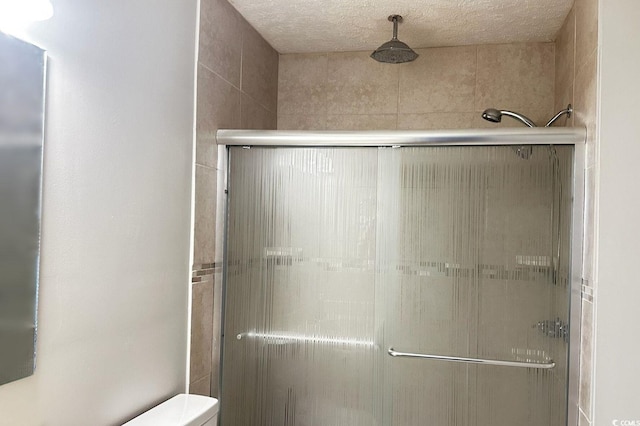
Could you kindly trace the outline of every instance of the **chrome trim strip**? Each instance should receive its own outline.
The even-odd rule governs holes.
[[[582,295],[583,261],[583,255],[585,235],[585,220],[584,215],[586,211],[586,170],[587,156],[585,143],[575,144],[574,151],[573,178],[573,197],[571,233],[571,269],[569,319],[569,337],[567,402],[567,426],[577,426],[579,422],[580,361],[581,341]]]
[[[355,147],[449,145],[458,146],[489,145],[570,145],[585,144],[585,128],[549,127],[547,128],[512,128],[490,129],[446,130],[420,131],[288,131],[266,130],[232,130],[222,129],[217,131],[217,143],[221,145],[238,146],[295,146],[318,147],[338,146]]]
[[[543,363],[500,360],[460,357],[413,353],[396,351],[392,348],[388,348],[388,354],[393,357],[405,357],[437,360],[442,361],[464,363],[478,364],[502,366],[541,369],[551,369],[555,367],[555,362],[552,360]]]

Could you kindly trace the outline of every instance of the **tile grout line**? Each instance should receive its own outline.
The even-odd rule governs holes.
[[[324,69],[324,101],[323,114],[321,118],[322,120],[322,130],[326,130],[328,126],[329,107],[328,102],[329,70],[330,53],[327,51],[324,55],[326,58],[326,63]]]
[[[198,167],[202,167],[206,169],[214,170],[218,170],[217,167],[214,166],[210,166],[202,164],[195,162],[195,165]]]
[[[592,423],[591,419],[587,416],[582,407],[579,406],[579,411],[589,423],[589,424],[593,424]]]
[[[474,114],[478,108],[477,107],[478,82],[479,68],[479,49],[478,45],[475,45],[476,55],[475,76],[474,92],[473,101],[473,106],[474,112],[473,110]],[[474,121],[476,117],[472,118],[472,125],[473,123],[473,119]]]
[[[241,91],[241,89],[237,86],[228,80],[217,72],[213,70],[203,63],[199,62],[198,64],[208,71],[210,72],[234,88],[239,91]]]
[[[275,112],[270,109],[259,101],[249,94],[243,91],[240,91],[241,94],[245,95],[255,102],[255,103],[263,109],[268,112],[277,114],[277,112]]]

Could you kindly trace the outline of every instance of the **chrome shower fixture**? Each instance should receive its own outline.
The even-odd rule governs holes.
[[[531,119],[519,113],[507,110],[498,110],[493,108],[489,108],[482,112],[482,118],[488,121],[496,123],[501,122],[502,116],[507,116],[515,119],[530,127],[538,127]],[[571,104],[568,104],[567,108],[559,112],[551,119],[547,123],[544,127],[550,127],[557,119],[566,114],[570,118],[573,111]]]
[[[492,108],[490,108],[485,110],[482,114],[482,118],[488,121],[492,122],[497,123],[501,122],[502,116],[506,116],[511,117],[521,122],[529,127],[538,127],[532,120],[521,114],[512,111],[506,110],[499,110]]]
[[[389,21],[393,22],[393,36],[391,40],[383,44],[369,56],[379,62],[386,63],[403,63],[415,60],[419,55],[406,44],[397,38],[398,28],[398,24],[404,20],[401,15],[392,15],[388,17]]]
[[[554,117],[549,120],[545,126],[545,127],[549,127],[559,118],[563,115],[567,114],[567,118],[571,117],[573,111],[572,106],[571,104],[568,104],[567,108],[558,112]]]
[[[500,110],[492,108],[488,108],[482,112],[482,118],[488,121],[495,123],[501,122],[502,116],[507,116],[517,120],[529,127],[539,127],[531,119],[519,113],[507,110]],[[533,152],[532,146],[528,145],[523,145],[521,146],[514,146],[512,147],[520,158],[525,159],[529,159]],[[567,108],[559,112],[551,119],[547,123],[544,127],[550,127],[558,118],[566,114],[569,118],[573,111],[571,104],[568,104]]]

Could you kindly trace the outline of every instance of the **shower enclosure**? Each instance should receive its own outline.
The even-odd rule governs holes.
[[[229,146],[221,411],[221,425],[452,426],[562,425],[575,424],[576,371],[579,303],[570,303],[580,286],[582,184],[584,132],[571,129],[531,129],[502,131],[402,132],[346,132],[340,133],[219,131],[218,142]],[[528,156],[519,155],[526,144]]]

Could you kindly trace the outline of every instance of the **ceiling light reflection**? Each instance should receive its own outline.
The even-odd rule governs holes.
[[[9,33],[13,33],[19,31],[32,22],[43,21],[49,19],[53,16],[53,6],[49,0],[0,0],[0,30]]]

